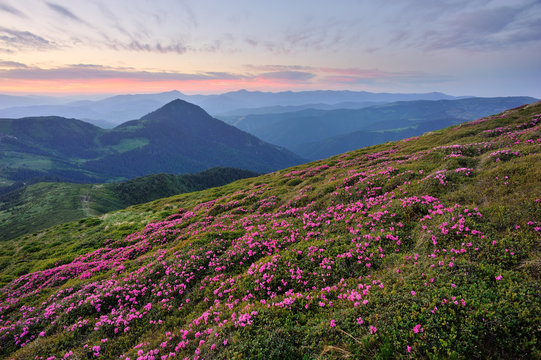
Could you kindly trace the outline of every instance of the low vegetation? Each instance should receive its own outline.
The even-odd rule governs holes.
[[[222,187],[162,199],[109,214],[59,226],[6,242],[0,265],[3,287],[0,291],[0,357],[20,359],[175,359],[327,359],[334,358],[373,359],[483,359],[540,358],[540,321],[541,143],[541,104],[538,103],[414,138],[365,148],[324,160],[237,182]]]
[[[5,240],[44,229],[56,225],[93,216],[100,215],[132,205],[143,203],[165,197],[223,185],[236,180],[258,175],[251,171],[232,168],[213,168],[199,173],[182,175],[164,174],[150,175],[117,183],[99,184],[86,184],[43,182],[26,186],[0,196],[0,241]]]

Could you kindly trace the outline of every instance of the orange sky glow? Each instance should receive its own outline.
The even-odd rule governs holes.
[[[32,1],[0,0],[0,94],[73,94],[113,94],[177,90],[186,93],[219,93],[241,89],[267,91],[328,90],[360,90],[376,92],[444,92],[453,95],[492,96],[528,95],[541,98],[541,33],[537,30],[541,19],[541,2],[534,0],[518,0],[511,2],[496,0],[463,2],[410,0],[373,2],[352,0],[320,1],[309,0],[260,2],[245,0],[220,1],[172,0],[149,1],[143,0],[38,0]]]
[[[108,79],[72,79],[68,80],[60,79],[4,81],[0,82],[0,93],[21,94],[53,94],[58,95],[81,94],[109,94],[130,92],[131,93],[138,93],[161,92],[176,89],[180,89],[187,94],[192,93],[217,93],[230,91],[242,88],[250,89],[255,87],[259,90],[270,91],[278,91],[287,86],[286,82],[282,81],[260,78],[242,80],[232,79],[219,79],[180,81],[165,80],[163,81],[142,81],[134,79],[112,78]]]

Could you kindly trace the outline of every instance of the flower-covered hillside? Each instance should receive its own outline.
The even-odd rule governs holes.
[[[363,149],[325,160],[238,182],[221,188],[165,199],[95,219],[58,227],[7,244],[12,260],[2,262],[3,279],[12,279],[0,291],[0,353],[3,358],[26,359],[204,359],[451,358],[540,358],[540,301],[541,163],[541,107],[539,103],[415,138]],[[119,220],[131,214],[132,233],[124,237],[120,229],[131,229]],[[24,255],[41,254],[20,268]],[[140,220],[155,219],[141,228]],[[61,255],[57,262],[43,259]]]

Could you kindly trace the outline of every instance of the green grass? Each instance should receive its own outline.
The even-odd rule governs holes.
[[[16,168],[22,167],[23,168],[29,168],[43,170],[47,170],[53,168],[53,162],[49,158],[37,156],[34,154],[17,153],[8,151],[3,153],[3,155],[0,159],[0,166]]]
[[[119,143],[111,147],[114,151],[122,153],[123,152],[125,152],[139,148],[141,148],[149,144],[149,140],[145,138],[132,138],[130,139],[121,139]]]
[[[531,123],[541,112],[540,103],[473,123],[464,124],[403,141],[382,144],[253,178],[243,179],[221,187],[165,198],[46,229],[5,242],[0,259],[2,325],[10,328],[0,353],[5,358],[61,357],[73,350],[73,358],[94,359],[93,347],[100,346],[100,358],[138,357],[151,354],[159,356],[174,353],[178,358],[233,359],[535,359],[540,357],[541,183],[540,125]],[[79,267],[93,269],[93,273],[70,273]],[[16,342],[18,338],[29,339],[23,348]],[[40,272],[49,269],[51,276]]]
[[[388,129],[374,130],[373,132],[377,133],[394,132],[398,132],[410,129],[415,129],[419,126],[406,126],[408,127],[392,128]],[[409,121],[413,121],[415,120],[409,119]]]
[[[0,196],[0,241],[11,239],[24,234],[31,233],[56,225],[93,216],[97,216],[132,205],[146,202],[163,197],[207,188],[224,184],[243,177],[253,176],[257,174],[248,171],[229,168],[215,168],[196,174],[175,175],[165,174],[152,175],[134,179],[119,183],[103,184],[83,184],[44,182],[30,185]]]

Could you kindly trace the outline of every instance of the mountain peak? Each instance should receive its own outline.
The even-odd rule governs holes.
[[[195,116],[200,117],[211,117],[208,113],[200,107],[196,105],[180,99],[175,99],[156,110],[142,117],[141,120],[151,120],[156,119],[171,118],[175,119],[187,116],[191,117]]]
[[[183,93],[177,90],[169,90],[171,91],[167,91],[157,94],[160,95],[184,95]]]
[[[202,108],[192,103],[186,101],[179,98],[176,99],[164,105],[156,111],[158,111],[164,109],[178,109],[195,108],[204,111]]]

